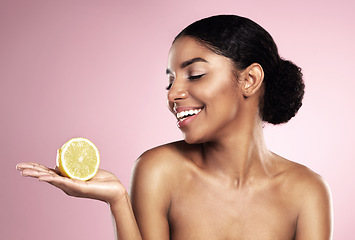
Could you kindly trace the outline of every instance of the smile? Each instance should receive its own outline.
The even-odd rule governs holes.
[[[182,121],[189,117],[196,115],[201,112],[202,108],[198,109],[193,109],[192,111],[192,109],[184,111],[178,112],[176,115],[179,121]]]

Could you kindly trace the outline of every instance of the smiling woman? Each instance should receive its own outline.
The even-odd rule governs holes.
[[[284,123],[293,117],[301,106],[304,90],[301,70],[291,62],[281,59],[271,36],[261,27],[249,19],[231,15],[220,15],[200,20],[185,28],[175,39],[169,53],[167,72],[169,80],[167,96],[170,110],[177,118],[178,126],[183,133],[184,140],[157,147],[143,153],[137,161],[133,171],[131,197],[115,176],[101,169],[94,178],[85,183],[60,176],[56,171],[35,163],[22,163],[17,166],[24,176],[36,177],[53,185],[73,196],[98,199],[109,203],[114,218],[118,239],[176,239],[242,239],[265,240],[306,239],[319,240],[332,239],[332,213],[330,191],[322,178],[306,167],[286,159],[268,150],[263,135],[263,121],[275,124]]]

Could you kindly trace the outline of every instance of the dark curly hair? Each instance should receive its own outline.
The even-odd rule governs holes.
[[[180,37],[185,36],[192,37],[215,53],[232,59],[237,69],[240,70],[245,69],[253,63],[259,63],[262,67],[264,71],[264,78],[263,82],[264,88],[264,94],[260,101],[259,107],[262,120],[269,123],[276,124],[285,123],[295,116],[297,112],[302,105],[302,101],[304,94],[304,87],[303,76],[300,68],[290,61],[280,58],[276,44],[270,34],[264,29],[256,23],[249,19],[234,15],[217,15],[197,21],[188,26],[177,35],[174,42]]]

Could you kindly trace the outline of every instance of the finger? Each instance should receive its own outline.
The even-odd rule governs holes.
[[[48,171],[41,171],[34,169],[25,169],[21,171],[21,175],[25,177],[32,177],[37,178],[41,176],[52,175],[56,174],[55,173]]]
[[[43,165],[36,163],[30,162],[26,162],[28,163],[20,163],[16,165],[16,169],[20,170],[28,168],[43,169],[50,169],[48,168]]]
[[[45,174],[38,177],[39,182],[40,181],[43,181],[60,188],[62,188],[61,186],[67,185],[67,181],[71,179],[54,174]]]
[[[66,194],[71,195],[70,193],[72,190],[68,187],[70,179],[65,178],[60,176],[52,175],[41,175],[43,176],[39,176],[38,179],[40,181],[46,182],[57,188],[58,188],[65,192]]]
[[[72,181],[71,179],[54,174],[45,174],[38,177],[39,182],[40,181],[43,181],[48,183],[63,190],[68,188],[68,185],[70,185],[70,181]]]
[[[83,181],[68,178],[59,176],[60,175],[45,175],[38,177],[39,181],[44,181],[60,189],[66,193],[68,195],[78,197],[89,197],[84,194],[85,190],[83,190],[87,188],[87,183]]]
[[[28,168],[32,167],[36,165],[40,165],[39,164],[32,162],[21,162],[23,163],[19,163],[16,165],[16,169],[20,170],[20,169],[24,168]]]
[[[16,169],[20,171],[28,170],[32,170],[47,173],[53,174],[51,173],[56,173],[56,171],[40,164],[36,163],[19,163],[21,164],[17,164]]]

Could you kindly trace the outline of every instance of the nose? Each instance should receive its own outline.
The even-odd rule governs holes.
[[[168,92],[167,97],[169,102],[176,102],[180,100],[184,99],[188,97],[188,93],[187,88],[185,84],[176,80],[175,80],[172,85]]]

